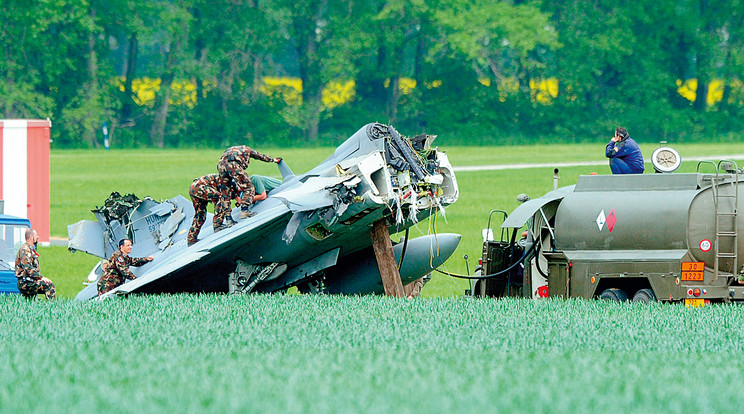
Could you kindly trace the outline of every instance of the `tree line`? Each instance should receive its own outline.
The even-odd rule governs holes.
[[[164,147],[193,146],[217,147],[238,143],[253,145],[310,145],[338,142],[372,120],[393,124],[405,134],[424,132],[448,136],[448,142],[474,144],[584,140],[609,135],[617,124],[626,126],[638,141],[676,141],[739,137],[744,124],[744,0],[593,0],[268,0],[11,0],[0,3],[4,23],[0,27],[0,117],[5,118],[52,118],[55,147],[96,147],[102,145],[102,124],[106,122],[112,145]],[[138,88],[148,78],[154,86],[152,99],[143,99]],[[334,98],[334,85],[346,85],[345,99]],[[290,82],[267,84],[267,78],[298,79],[294,87]]]

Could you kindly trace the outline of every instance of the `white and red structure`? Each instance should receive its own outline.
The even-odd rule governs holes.
[[[0,199],[4,200],[4,213],[29,219],[33,228],[37,230],[40,242],[48,244],[50,240],[50,138],[51,120],[0,120]]]

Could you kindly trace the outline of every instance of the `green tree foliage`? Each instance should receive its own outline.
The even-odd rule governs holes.
[[[3,17],[3,23],[0,27],[0,44],[2,48],[0,60],[0,104],[3,116],[8,118],[29,116],[34,117],[46,117],[55,106],[55,96],[59,94],[59,79],[55,79],[63,68],[43,64],[48,57],[54,63],[68,66],[70,62],[64,54],[57,55],[48,49],[54,37],[51,32],[58,32],[61,18],[65,13],[63,3],[49,3],[44,7],[39,7],[29,2],[1,2],[0,13]]]
[[[450,142],[479,143],[591,139],[607,135],[615,125],[626,125],[640,141],[689,140],[734,134],[744,128],[744,0],[644,0],[635,2],[543,0],[310,0],[303,2],[284,0],[44,0],[1,2],[0,8],[4,21],[0,28],[0,118],[52,118],[55,146],[92,147],[100,145],[101,123],[108,122],[113,146],[197,146],[220,147],[240,143],[252,145],[309,145],[338,142],[369,121],[391,122],[407,133],[426,131],[448,136]],[[351,97],[329,105],[328,97],[338,85],[354,86]],[[294,88],[291,78],[300,79],[301,91]],[[265,79],[291,79],[269,85]]]
[[[277,12],[256,2],[237,2],[230,0],[211,1],[197,0],[192,10],[194,21],[189,47],[193,50],[193,65],[189,70],[189,76],[196,86],[196,106],[183,115],[188,128],[183,132],[200,145],[225,146],[238,142],[260,140],[267,135],[286,129],[279,114],[284,110],[281,100],[272,101],[261,93],[262,76],[281,72],[281,66],[273,62],[274,57],[280,55],[285,36],[279,29]]]

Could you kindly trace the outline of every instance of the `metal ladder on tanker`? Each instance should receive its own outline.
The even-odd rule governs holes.
[[[738,197],[738,167],[734,161],[721,160],[716,166],[716,175],[712,183],[712,187],[715,210],[715,244],[714,281],[720,275],[737,277],[738,269],[738,256],[737,252],[738,240],[737,215]],[[721,259],[733,261],[731,273],[718,271]],[[733,164],[733,173],[725,174],[722,178],[718,175],[723,162]],[[729,174],[731,179],[725,180]],[[729,245],[731,249],[726,249]]]

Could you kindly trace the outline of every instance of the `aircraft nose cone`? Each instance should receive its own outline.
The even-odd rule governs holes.
[[[435,235],[433,242],[433,263],[434,267],[437,267],[444,263],[455,251],[462,237],[460,234],[448,233]]]

